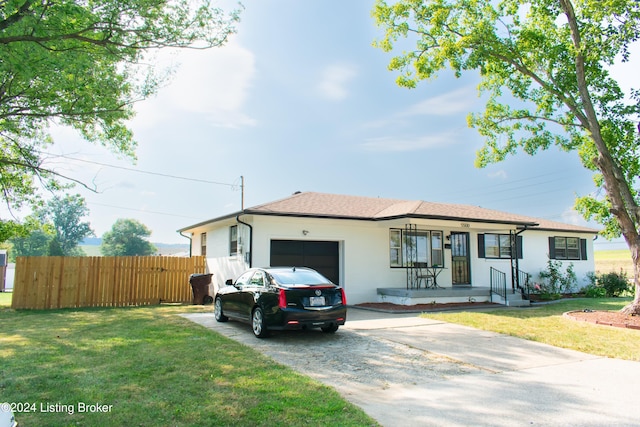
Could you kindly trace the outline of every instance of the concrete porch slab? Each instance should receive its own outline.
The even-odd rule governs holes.
[[[461,287],[459,288],[439,288],[417,289],[395,288],[377,288],[377,292],[378,302],[386,302],[401,305],[434,304],[469,302],[488,302],[491,300],[489,287]]]

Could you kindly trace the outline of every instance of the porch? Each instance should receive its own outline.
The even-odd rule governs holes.
[[[400,305],[435,304],[478,302],[492,302],[514,307],[530,306],[529,300],[523,299],[520,292],[508,292],[503,296],[491,291],[491,287],[469,286],[455,286],[457,287],[416,289],[396,288],[377,288],[377,302],[382,302]]]

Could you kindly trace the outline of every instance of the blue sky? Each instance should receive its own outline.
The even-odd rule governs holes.
[[[370,46],[380,33],[369,14],[374,0],[344,1],[332,0],[247,0],[238,31],[226,47],[204,51],[183,51],[170,56],[164,52],[158,60],[180,63],[171,81],[158,95],[137,105],[137,117],[131,122],[138,144],[136,164],[80,140],[71,130],[55,129],[56,144],[46,151],[67,157],[49,160],[65,173],[95,184],[100,192],[95,194],[78,187],[72,191],[84,195],[91,213],[89,220],[99,237],[119,218],[134,218],[151,228],[153,242],[186,243],[176,229],[241,209],[240,175],[245,177],[245,207],[286,197],[299,190],[366,196],[469,204],[564,222],[586,224],[572,210],[574,197],[594,191],[590,172],[583,169],[575,153],[563,153],[553,149],[533,157],[521,154],[482,170],[474,167],[475,153],[484,143],[476,131],[466,126],[466,114],[484,107],[476,92],[477,77],[472,74],[456,80],[449,72],[410,91],[394,84],[396,75],[386,69],[391,56]],[[633,63],[618,70],[621,81],[631,81]]]

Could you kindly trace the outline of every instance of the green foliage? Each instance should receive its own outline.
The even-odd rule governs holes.
[[[49,255],[50,244],[54,237],[54,234],[43,227],[31,231],[31,233],[24,237],[14,237],[11,241],[13,248],[10,259],[14,260],[18,256],[45,256]]]
[[[592,284],[588,285],[582,289],[583,294],[588,298],[604,298],[608,295],[606,295],[606,291],[605,289]]]
[[[3,243],[9,240],[11,237],[24,235],[26,232],[25,228],[17,222],[12,220],[4,221],[0,219],[0,243]]]
[[[65,195],[64,197],[56,196],[46,203],[46,207],[37,211],[36,215],[44,222],[50,222],[53,227],[55,235],[54,241],[50,245],[51,249],[49,255],[55,256],[56,255],[75,256],[81,253],[77,247],[84,238],[95,235],[88,222],[83,222],[81,219],[89,214],[89,210],[86,206],[84,198],[79,195]]]
[[[222,45],[233,31],[239,15],[237,11],[227,15],[208,0],[96,0],[87,2],[75,0],[41,1],[12,0],[3,2],[0,11],[0,152],[0,187],[4,201],[11,209],[40,202],[38,189],[42,186],[53,191],[61,189],[58,179],[70,180],[48,165],[44,150],[52,141],[47,128],[54,123],[74,128],[87,140],[133,158],[136,144],[127,123],[133,116],[133,103],[153,95],[164,78],[150,64],[148,51],[166,47],[190,47],[207,48]]]
[[[563,264],[561,261],[549,259],[547,262],[547,268],[539,273],[538,275],[542,282],[538,287],[537,290],[544,299],[556,299],[560,298],[562,294],[571,293],[575,288],[577,284],[577,277],[574,271],[573,263],[570,263],[563,273]]]
[[[111,230],[103,235],[101,250],[102,254],[106,256],[142,256],[154,254],[156,250],[155,246],[146,240],[151,235],[151,231],[143,224],[133,219],[118,219],[113,225]]]
[[[85,255],[78,245],[84,238],[94,235],[88,222],[83,222],[82,218],[90,214],[83,197],[76,195],[66,195],[63,197],[55,196],[43,207],[35,211],[33,215],[26,218],[22,226],[24,230],[29,230],[28,234],[15,237],[10,240],[13,245],[12,257],[19,256],[80,256]]]
[[[600,275],[593,274],[589,275],[590,284],[584,289],[585,295],[589,297],[617,297],[624,296],[632,290],[629,283],[628,277],[624,271],[620,271],[620,273],[613,272],[598,274]]]

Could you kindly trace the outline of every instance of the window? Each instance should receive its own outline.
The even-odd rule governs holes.
[[[241,286],[248,285],[250,280],[254,273],[254,271],[253,270],[249,270],[241,275],[236,281],[235,284]]]
[[[201,250],[200,254],[203,256],[206,256],[206,251],[207,247],[206,244],[207,234],[205,233],[201,233],[200,238],[200,242]]]
[[[229,242],[230,240],[229,249],[229,254],[232,255],[236,255],[238,252],[238,225],[234,225],[230,227],[230,231],[229,236],[230,234]]]
[[[390,232],[390,266],[402,266],[402,231],[391,229]]]
[[[250,286],[256,286],[263,287],[265,284],[264,273],[261,271],[257,271],[252,277],[250,282]]]
[[[443,231],[415,230],[410,231],[399,229],[391,229],[389,241],[390,255],[390,267],[404,267],[412,265],[417,262],[426,263],[431,266],[444,266],[443,243]]]
[[[568,237],[556,236],[549,238],[549,255],[551,259],[566,260],[586,260],[586,239],[581,239],[577,237]]]
[[[507,234],[491,234],[478,234],[478,252],[480,258],[499,259],[511,259],[511,235]],[[516,235],[516,250],[517,258],[522,259],[522,236]]]
[[[510,235],[485,234],[485,258],[504,258],[511,259],[511,250]]]

